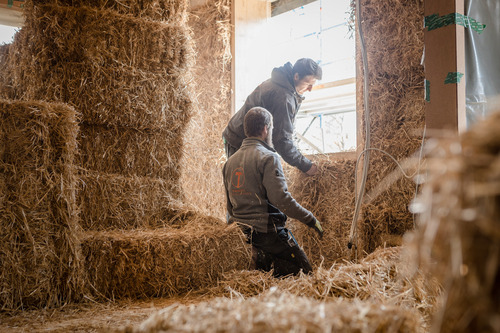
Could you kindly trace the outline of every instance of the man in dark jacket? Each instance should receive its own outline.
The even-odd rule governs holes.
[[[272,140],[275,149],[287,163],[310,175],[314,175],[318,171],[317,166],[299,152],[293,141],[293,126],[296,115],[304,98],[303,95],[306,91],[310,91],[315,83],[322,78],[322,69],[316,62],[308,58],[301,58],[293,66],[288,62],[284,66],[273,69],[270,79],[260,84],[247,98],[241,109],[232,117],[223,133],[223,137],[227,156],[230,156],[239,149],[245,137],[243,126],[244,117],[251,108],[258,106],[265,108],[272,114],[274,121],[274,130]]]
[[[320,223],[311,212],[302,207],[291,195],[288,191],[279,156],[272,147],[273,120],[271,115],[266,109],[259,107],[254,107],[247,112],[244,119],[244,129],[246,136],[239,150],[228,159],[223,169],[224,183],[226,191],[229,223],[237,223],[248,237],[248,241],[253,245],[253,259],[255,268],[268,271],[273,267],[275,276],[285,276],[291,274],[298,274],[301,269],[308,274],[312,269],[307,257],[295,240],[292,234],[284,227],[288,216],[294,218],[314,229],[322,237],[323,231]]]

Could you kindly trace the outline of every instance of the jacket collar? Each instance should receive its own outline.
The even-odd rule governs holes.
[[[273,152],[276,152],[276,150],[270,146],[265,142],[259,138],[255,137],[248,137],[243,140],[241,148],[245,147],[250,146],[260,145]]]

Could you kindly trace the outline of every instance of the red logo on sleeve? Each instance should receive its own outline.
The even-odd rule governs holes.
[[[234,187],[239,188],[240,188],[244,185],[245,179],[244,171],[242,167],[239,167],[232,172],[231,183]]]

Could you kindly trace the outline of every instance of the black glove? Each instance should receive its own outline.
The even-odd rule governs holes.
[[[317,232],[321,240],[322,238],[324,233],[323,229],[319,220],[315,219],[314,222],[309,225],[313,230]]]

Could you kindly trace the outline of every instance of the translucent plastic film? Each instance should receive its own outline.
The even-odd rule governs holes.
[[[487,26],[483,30],[480,34],[472,29],[465,29],[466,89],[466,102],[467,124],[469,126],[482,118],[490,112],[493,112],[492,105],[500,94],[500,0],[465,0],[465,15]]]

